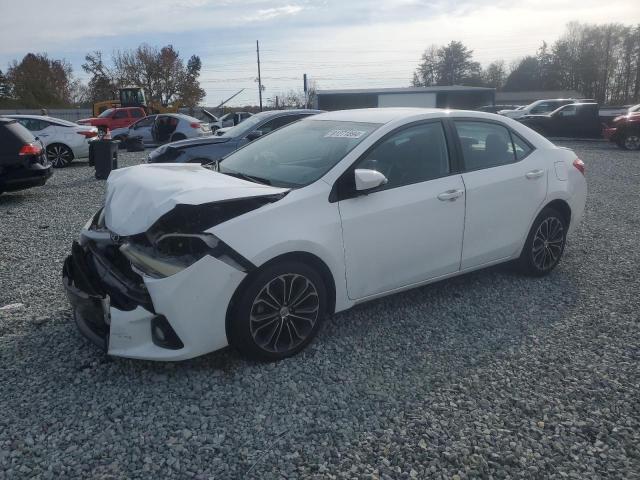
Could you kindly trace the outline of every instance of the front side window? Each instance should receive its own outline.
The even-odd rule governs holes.
[[[219,172],[276,186],[301,187],[312,183],[322,177],[354,148],[381,125],[380,124],[327,120],[307,120],[287,126],[248,144],[222,160],[219,166]]]
[[[575,105],[569,105],[565,107],[562,107],[562,109],[558,111],[559,115],[564,117],[575,116],[577,113],[577,109]]]
[[[497,124],[478,121],[455,121],[455,124],[462,148],[464,161],[466,170],[475,170],[508,164],[516,161],[510,134],[507,128]]]
[[[388,181],[381,189],[388,189],[421,182],[444,176],[450,173],[447,145],[441,122],[433,122],[409,127],[393,133],[372,149],[357,163],[356,168],[377,170],[384,175]]]
[[[131,116],[135,118],[140,118],[144,116],[143,112],[140,110],[136,109],[131,111]]]
[[[150,116],[142,119],[133,124],[132,128],[136,129],[141,128],[148,127],[152,125],[155,119],[155,116]]]
[[[127,118],[128,116],[128,114],[126,110],[118,110],[113,117],[115,119]]]
[[[532,115],[533,114],[542,114],[550,112],[554,110],[557,106],[551,104],[547,102],[539,104],[531,110]]]

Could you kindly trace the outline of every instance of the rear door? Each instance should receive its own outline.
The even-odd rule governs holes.
[[[455,119],[454,123],[457,132],[464,165],[463,179],[466,191],[466,211],[461,266],[462,270],[509,258],[516,254],[522,246],[534,217],[546,196],[548,171],[546,159],[528,143],[501,123],[474,119]]]

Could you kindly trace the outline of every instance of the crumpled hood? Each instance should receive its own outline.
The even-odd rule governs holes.
[[[215,172],[195,164],[146,164],[112,171],[108,177],[104,209],[106,225],[109,230],[121,236],[135,235],[146,231],[154,224],[156,220],[179,204],[199,205],[204,203],[277,194],[286,192],[290,189],[267,186]]]

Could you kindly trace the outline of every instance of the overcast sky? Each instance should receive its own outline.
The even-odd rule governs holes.
[[[322,88],[407,87],[422,51],[431,44],[443,44],[453,40],[461,40],[474,51],[475,58],[484,65],[499,57],[509,62],[535,51],[542,41],[552,42],[561,35],[567,22],[573,21],[600,23],[607,22],[640,23],[640,0],[380,0],[194,0],[112,1],[94,4],[85,0],[0,0],[0,69],[5,70],[9,62],[31,52],[45,52],[54,58],[65,58],[72,63],[76,75],[84,77],[80,67],[86,52],[100,49],[108,56],[113,50],[134,48],[143,42],[158,46],[173,44],[185,58],[197,53],[203,61],[201,81],[207,93],[206,105],[215,105],[241,88],[247,88],[233,104],[257,103],[255,40],[260,40],[263,81],[266,99],[291,88],[301,88],[303,73],[307,73]]]

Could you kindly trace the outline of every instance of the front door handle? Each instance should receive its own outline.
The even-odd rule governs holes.
[[[454,189],[453,190],[449,190],[438,195],[438,199],[442,201],[454,201],[458,198],[462,196],[464,194],[464,190],[460,190]]]
[[[542,177],[544,174],[544,170],[538,169],[537,170],[533,170],[529,172],[525,175],[527,179],[536,179]]]

